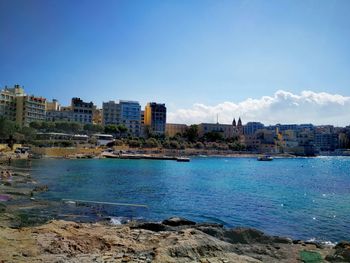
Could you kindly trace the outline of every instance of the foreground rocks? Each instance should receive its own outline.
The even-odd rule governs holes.
[[[307,244],[300,242],[293,242],[289,239],[268,236],[257,230],[246,228],[226,229],[220,225],[212,224],[198,224],[190,221],[186,223],[183,219],[167,219],[162,223],[140,223],[132,222],[125,225],[115,226],[99,223],[79,223],[64,221],[52,221],[41,226],[15,229],[4,227],[0,228],[0,262],[42,262],[181,262],[222,262],[247,262],[251,263],[262,262],[349,262],[346,258],[349,244],[344,242],[335,248],[329,247],[318,247],[314,244]],[[321,261],[301,261],[311,256],[321,259]]]

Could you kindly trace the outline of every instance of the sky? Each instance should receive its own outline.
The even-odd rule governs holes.
[[[140,101],[141,106],[150,101],[166,103],[170,122],[194,123],[215,121],[218,114],[220,122],[231,122],[233,117],[242,117],[244,123],[248,121],[261,121],[267,124],[287,122],[344,125],[350,125],[350,4],[349,0],[228,0],[160,0],[156,1],[128,0],[0,0],[0,87],[22,84],[28,93],[58,100],[64,105],[69,104],[71,98],[77,96],[101,106],[103,101],[127,99]]]

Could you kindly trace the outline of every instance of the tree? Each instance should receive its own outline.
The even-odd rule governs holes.
[[[158,147],[159,145],[158,141],[154,138],[149,138],[151,139],[147,139],[144,144],[144,147],[155,148],[153,147]]]
[[[104,129],[104,132],[108,134],[115,134],[119,131],[118,130],[117,126],[113,124],[108,124],[110,125],[106,125]]]
[[[34,128],[30,127],[23,127],[20,132],[24,137],[24,141],[22,142],[29,142],[33,140],[34,139],[35,139],[36,130]]]
[[[198,139],[199,135],[198,129],[198,125],[192,125],[185,131],[184,136],[187,140],[191,142],[195,142]]]
[[[141,142],[137,139],[133,139],[128,141],[128,145],[131,147],[140,147],[141,146]]]
[[[86,124],[83,126],[83,130],[87,132],[102,132],[104,130],[102,126],[101,125],[91,124]]]
[[[17,130],[18,132],[18,127],[15,122],[8,120],[3,117],[0,117],[0,141],[6,141],[11,135],[12,137]]]
[[[223,136],[222,133],[214,131],[213,131],[206,133],[204,136],[207,141],[212,142],[222,141],[223,140]]]
[[[119,137],[124,135],[128,130],[126,126],[122,124],[121,124],[117,126],[117,129],[119,133]]]
[[[42,129],[42,122],[40,121],[34,121],[29,124],[30,127],[35,129],[38,130]]]
[[[13,135],[10,135],[8,139],[7,140],[7,144],[10,149],[13,150],[14,145],[16,141],[15,140],[13,137]]]

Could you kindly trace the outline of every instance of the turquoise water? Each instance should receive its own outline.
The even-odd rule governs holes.
[[[271,162],[259,162],[254,158],[194,158],[188,163],[180,163],[173,161],[129,160],[101,159],[85,160],[41,160],[33,161],[33,176],[43,184],[48,184],[50,191],[40,195],[40,198],[59,200],[63,198],[141,204],[147,205],[149,209],[105,206],[99,208],[98,213],[104,216],[121,216],[138,217],[150,220],[161,220],[174,214],[198,221],[206,221],[223,223],[227,226],[245,226],[254,227],[271,234],[307,240],[314,238],[321,241],[339,241],[345,239],[350,240],[350,158],[334,157],[316,158],[277,159]]]

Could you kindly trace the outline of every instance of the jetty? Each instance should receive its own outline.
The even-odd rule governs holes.
[[[106,158],[125,159],[136,159],[155,160],[171,160],[179,162],[189,162],[190,160],[190,158],[184,157],[172,156],[158,155],[138,154],[119,154],[121,153],[115,154],[117,153],[104,152],[101,156]]]

